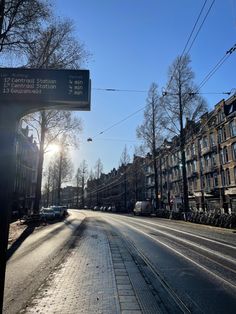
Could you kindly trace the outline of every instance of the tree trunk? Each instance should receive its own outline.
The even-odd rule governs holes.
[[[42,111],[41,131],[41,136],[39,154],[39,158],[37,170],[37,177],[36,188],[34,206],[33,208],[34,214],[39,214],[39,210],[41,197],[41,193],[42,177],[43,168],[44,156],[44,146],[46,130],[46,118],[45,113],[46,112]]]
[[[84,174],[83,172],[82,181],[82,208],[84,208],[84,184],[85,186],[84,181]]]
[[[188,213],[189,209],[188,190],[187,176],[186,167],[185,145],[185,137],[183,123],[183,116],[182,99],[181,90],[180,88],[179,96],[179,100],[180,126],[180,144],[181,158],[182,170],[183,190],[183,211]]]
[[[162,179],[162,166],[161,153],[159,153],[159,173],[160,189],[160,206],[162,209],[163,201],[163,194]]]
[[[127,169],[125,165],[124,176],[124,203],[125,213],[127,210],[127,182],[126,171]]]
[[[77,182],[76,193],[76,208],[79,208],[79,186]]]
[[[61,201],[61,186],[62,170],[62,156],[63,158],[62,154],[63,156],[62,150],[60,153],[59,168],[58,180],[57,193],[57,205],[60,205]]]
[[[154,102],[152,102],[152,133],[153,131],[152,147],[153,164],[154,170],[154,181],[155,193],[156,205],[156,209],[159,209],[159,197],[158,180],[158,173],[157,164],[156,157],[157,159],[156,148],[156,140],[155,123],[155,113]]]

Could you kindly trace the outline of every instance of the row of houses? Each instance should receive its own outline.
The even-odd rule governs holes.
[[[236,95],[234,95],[226,100],[222,100],[216,104],[213,110],[204,114],[198,122],[186,121],[185,132],[185,151],[188,187],[188,196],[190,209],[202,211],[220,211],[224,213],[236,212]],[[158,197],[161,208],[169,210],[181,210],[183,205],[183,190],[182,169],[180,147],[180,140],[176,135],[171,141],[165,140],[156,153],[156,160],[158,172],[158,195],[155,195],[152,157],[149,153],[146,157],[141,157],[135,156],[133,162],[127,165],[123,165],[107,174],[102,174],[100,178],[87,181],[87,194],[86,201],[89,206],[97,205],[102,206],[114,205],[122,211],[127,211],[132,209],[136,201],[150,199],[155,206],[157,197]]]
[[[36,180],[37,172],[38,158],[39,152],[37,144],[33,139],[33,135],[29,135],[29,129],[27,125],[25,128],[21,127],[18,130],[16,136],[16,157],[15,161],[16,167],[15,177],[13,198],[12,207],[13,216],[17,216],[28,213],[33,207],[33,204],[35,197]]]

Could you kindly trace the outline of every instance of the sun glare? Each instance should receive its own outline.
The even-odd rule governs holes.
[[[47,152],[48,150],[48,153],[52,155],[58,153],[60,150],[60,145],[56,144],[50,144],[48,147]]]

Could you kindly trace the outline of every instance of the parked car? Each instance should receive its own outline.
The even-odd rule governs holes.
[[[62,218],[66,216],[67,212],[67,208],[63,206],[52,206],[49,208],[52,208],[55,214],[55,218]]]
[[[139,201],[135,203],[135,206],[133,210],[134,215],[151,215],[151,214],[153,211],[153,207],[150,201]]]
[[[48,221],[49,220],[54,220],[56,216],[54,211],[51,207],[47,208],[45,208],[43,207],[40,212],[41,219],[44,220]]]
[[[116,206],[114,205],[111,206],[111,211],[114,212],[118,211],[117,210]]]
[[[107,210],[109,212],[116,212],[116,208],[115,205],[112,205],[108,207]]]

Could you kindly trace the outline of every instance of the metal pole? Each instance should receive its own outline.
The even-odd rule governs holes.
[[[9,230],[11,199],[14,188],[15,166],[15,142],[16,130],[18,123],[17,113],[17,109],[12,106],[9,109],[9,106],[2,106],[1,104],[0,111],[0,313],[2,313],[3,307],[4,287],[5,283],[6,255],[7,251]]]

